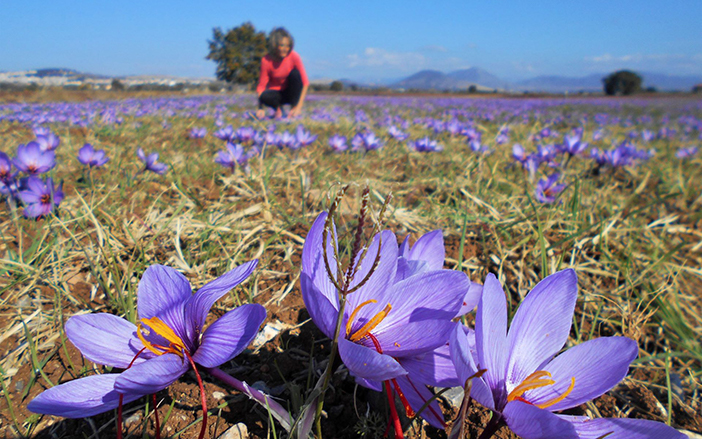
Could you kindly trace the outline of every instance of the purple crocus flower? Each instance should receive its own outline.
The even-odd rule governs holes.
[[[227,141],[231,141],[235,136],[234,130],[232,126],[230,125],[229,125],[213,133],[214,136],[222,140]]]
[[[469,141],[469,145],[471,150],[472,151],[479,154],[488,155],[492,152],[487,145],[481,143],[480,140],[476,139],[474,140]]]
[[[160,163],[158,162],[159,154],[157,153],[152,153],[147,156],[144,152],[142,148],[138,148],[137,153],[138,158],[145,164],[143,171],[149,170],[150,171],[162,175],[167,171],[168,167],[166,164]]]
[[[87,143],[79,150],[77,158],[81,163],[90,167],[100,167],[107,163],[110,159],[106,155],[104,150],[95,150],[91,144]]]
[[[8,155],[1,151],[0,152],[0,188],[3,184],[8,185],[12,180],[13,182],[16,175],[17,175],[17,171],[13,171],[12,166],[12,162]]]
[[[31,175],[45,173],[54,167],[56,163],[55,158],[55,153],[52,151],[42,151],[40,145],[35,142],[31,142],[25,145],[19,145],[17,151],[17,155],[13,161],[14,165],[21,171]]]
[[[234,139],[238,140],[238,142],[244,144],[253,141],[258,133],[254,128],[250,127],[239,127],[235,132],[233,136]]]
[[[37,135],[35,142],[39,144],[41,151],[53,151],[57,149],[60,143],[60,138],[52,132],[48,132],[47,134],[43,135]]]
[[[207,130],[205,127],[193,127],[190,131],[188,136],[192,139],[198,139],[203,138],[206,136]]]
[[[396,238],[391,231],[383,231],[375,237],[366,252],[367,256],[348,285],[353,288],[370,273],[375,256],[379,254],[379,263],[366,283],[357,290],[347,295],[338,347],[341,359],[360,384],[377,390],[377,383],[393,379],[407,374],[400,361],[435,349],[445,344],[453,327],[451,320],[461,308],[461,302],[470,288],[470,282],[464,273],[450,270],[425,271],[397,282],[398,250]],[[323,234],[327,213],[318,216],[308,234],[303,249],[301,283],[302,296],[312,319],[324,334],[333,339],[340,305],[339,293],[331,281],[325,267],[323,244]],[[333,278],[337,277],[337,263],[334,259],[336,243],[330,232],[327,242],[327,253]],[[358,265],[358,256],[353,264]]]
[[[376,135],[373,131],[368,130],[360,134],[363,140],[363,146],[365,147],[366,151],[377,150],[381,149],[384,145],[384,144]]]
[[[427,387],[455,387],[460,385],[450,354],[449,345],[445,343],[434,350],[409,357],[399,358],[398,362],[409,374],[397,378],[396,382],[411,409],[416,412],[432,398],[433,394]],[[399,248],[398,262],[395,283],[423,273],[443,269],[445,253],[443,234],[439,229],[422,235],[411,247],[409,241],[409,234]],[[461,307],[454,317],[459,317],[473,310],[477,304],[482,293],[482,285],[471,282],[463,298]],[[445,428],[443,415],[438,404],[435,399],[420,415],[431,425],[440,429]],[[465,328],[473,340],[472,330]],[[376,390],[380,390],[380,383],[373,383],[377,386]]]
[[[242,145],[237,143],[235,144],[228,142],[225,150],[219,150],[214,161],[224,167],[229,168],[233,173],[237,165],[245,166],[249,158],[246,154]]]
[[[560,179],[560,174],[556,173],[545,179],[542,179],[538,181],[535,191],[535,198],[540,202],[550,204],[555,202],[557,197],[565,188],[567,184],[558,184],[558,180]]]
[[[297,137],[286,130],[280,135],[278,145],[279,149],[286,148],[293,150],[297,150],[301,148],[302,144],[298,141]]]
[[[562,153],[566,153],[572,156],[578,155],[587,149],[589,145],[585,142],[582,142],[581,136],[577,134],[571,135],[566,135],[562,144],[557,147]]]
[[[65,325],[65,331],[70,341],[80,350],[84,357],[95,363],[126,370],[120,373],[107,373],[74,380],[46,390],[28,404],[28,409],[33,412],[72,418],[80,418],[94,415],[116,408],[120,403],[121,394],[125,403],[166,388],[191,368],[191,362],[207,369],[214,368],[232,359],[246,348],[255,336],[266,315],[265,309],[259,304],[246,304],[228,312],[204,329],[205,321],[211,307],[220,298],[247,278],[259,262],[253,259],[205,285],[193,295],[187,277],[172,268],[157,265],[147,268],[139,282],[137,309],[139,317],[138,326],[113,314],[97,313],[71,317]]]
[[[311,133],[305,129],[303,125],[298,125],[296,129],[296,139],[302,146],[306,146],[312,144],[316,140],[318,136]]]
[[[407,147],[411,150],[419,152],[438,152],[443,151],[443,146],[439,144],[434,140],[432,140],[428,137],[408,142]]]
[[[47,178],[46,182],[36,176],[31,176],[20,181],[20,186],[18,194],[25,207],[23,212],[25,217],[30,218],[36,218],[49,215],[54,208],[60,204],[64,197],[61,182],[55,189],[52,178]]]
[[[691,158],[696,155],[698,151],[697,147],[691,146],[693,147],[686,147],[688,148],[683,147],[679,149],[676,153],[676,157],[682,159],[687,159]]]
[[[537,284],[520,305],[508,330],[506,295],[494,274],[488,274],[476,315],[474,348],[462,328],[455,328],[449,344],[459,379],[464,382],[479,370],[485,369],[483,376],[472,380],[471,397],[495,413],[487,428],[493,431],[505,424],[515,433],[525,439],[583,439],[606,437],[610,439],[682,439],[686,436],[661,423],[636,419],[591,419],[585,416],[560,415],[552,413],[578,406],[607,392],[625,377],[630,364],[639,353],[635,341],[625,337],[604,337],[587,341],[556,356],[568,339],[577,297],[577,278],[574,270],[568,269],[549,276]]]
[[[388,134],[394,139],[401,142],[402,141],[406,140],[409,136],[410,135],[406,133],[397,128],[395,125],[391,125],[388,129]]]
[[[332,150],[336,152],[343,152],[348,148],[346,136],[343,136],[336,134],[328,139],[328,143]]]

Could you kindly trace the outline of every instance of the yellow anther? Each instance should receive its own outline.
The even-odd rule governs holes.
[[[365,306],[371,303],[377,303],[377,301],[373,299],[372,299],[362,303],[354,309],[347,322],[346,327],[346,335],[349,336],[351,331],[352,323],[354,319],[360,310]]]
[[[349,340],[353,342],[357,342],[370,333],[388,314],[392,308],[391,304],[388,303],[384,309],[377,314],[350,337]]]
[[[509,393],[507,400],[512,401],[523,395],[526,391],[550,385],[555,384],[555,381],[548,379],[541,379],[544,377],[551,377],[551,374],[547,371],[537,371],[531,374]]]
[[[571,383],[567,390],[561,395],[545,402],[537,405],[536,406],[543,409],[550,407],[560,402],[564,399],[571,393],[574,388],[575,382],[575,377],[571,377]]]
[[[182,357],[182,350],[185,349],[185,344],[181,338],[167,325],[162,320],[157,317],[153,317],[149,319],[141,319],[141,322],[149,327],[151,331],[161,336],[169,342],[169,346],[166,347],[155,345],[145,339],[142,333],[143,329],[142,324],[138,324],[137,331],[137,335],[147,349],[156,354],[161,355],[165,353],[174,353]]]
[[[553,376],[547,371],[541,370],[542,371],[537,371],[530,375],[509,393],[507,400],[509,402],[519,400],[532,404],[528,401],[525,401],[522,397],[527,391],[555,384],[555,380],[549,379]],[[563,394],[540,404],[536,404],[537,407],[544,409],[554,405],[566,398],[573,390],[575,383],[575,378],[572,376],[570,385],[568,388]]]

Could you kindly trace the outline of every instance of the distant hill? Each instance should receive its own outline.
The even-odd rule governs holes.
[[[466,89],[473,85],[479,90],[491,90],[497,88],[504,88],[508,83],[484,70],[476,68],[455,71],[447,74],[436,70],[424,70],[394,83],[390,84],[390,87],[395,88],[429,90],[451,90]]]
[[[472,85],[480,85],[491,88],[500,89],[504,89],[509,88],[509,83],[487,71],[477,67],[473,67],[468,69],[454,71],[447,74],[448,77],[458,81],[459,86],[456,88],[466,88]]]
[[[428,90],[453,90],[466,89],[472,85],[476,86],[478,90],[502,90],[525,91],[558,93],[583,91],[590,92],[602,92],[602,80],[608,73],[591,74],[583,77],[571,77],[554,75],[540,76],[511,83],[487,71],[474,66],[473,68],[446,73],[435,70],[423,70],[391,84],[392,88],[398,88]],[[661,91],[690,91],[695,84],[702,83],[702,75],[678,76],[646,72],[639,72],[643,79],[643,87],[654,87]]]

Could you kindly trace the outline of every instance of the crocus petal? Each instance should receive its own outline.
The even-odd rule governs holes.
[[[419,238],[411,248],[408,255],[407,259],[414,260],[420,260],[425,261],[428,265],[430,270],[439,270],[443,268],[445,257],[445,250],[442,230],[436,230],[425,234]]]
[[[409,379],[408,376],[399,376],[396,381],[413,410],[417,412],[423,407],[425,403],[431,399],[434,395],[425,385]],[[419,415],[435,428],[442,429],[446,428],[443,415],[437,399],[434,399]]]
[[[136,354],[145,347],[136,335],[137,327],[127,320],[107,313],[92,314],[73,316],[66,322],[65,327],[66,334],[71,342],[79,349],[84,357],[93,362],[103,365],[126,369],[133,360],[134,364],[138,364],[153,355],[150,351],[144,351],[139,357],[135,359]]]
[[[492,272],[486,278],[481,299],[477,308],[475,325],[477,358],[478,362],[477,367],[487,370],[483,376],[485,381],[491,389],[503,389],[507,358],[507,307],[505,294],[499,282]],[[507,395],[494,395],[500,400]],[[500,401],[495,401],[498,405]]]
[[[258,264],[258,260],[256,259],[245,263],[233,269],[216,279],[208,283],[198,290],[188,301],[185,308],[186,320],[196,332],[202,329],[210,309],[215,302],[232,289],[248,278]]]
[[[362,307],[357,314],[357,319],[368,321],[379,311],[387,305],[390,292],[390,283],[394,281],[397,264],[397,256],[398,248],[395,235],[389,231],[384,231],[375,236],[372,243],[367,250],[365,258],[353,279],[350,286],[352,288],[357,285],[364,279],[371,269],[379,249],[380,237],[382,235],[382,245],[380,249],[380,260],[376,269],[365,284],[358,290],[349,295],[346,309],[350,315],[360,304],[372,299],[378,301],[373,305]],[[356,258],[356,265],[360,256]]]
[[[579,437],[572,423],[548,411],[520,401],[515,401],[507,404],[502,414],[505,418],[505,420],[510,429],[519,436],[525,439],[578,439]]]
[[[522,302],[513,319],[508,336],[509,353],[509,362],[507,366],[507,391],[511,390],[555,355],[564,345],[568,337],[577,296],[577,277],[574,270],[568,269],[556,273],[547,277],[538,283]]]
[[[476,307],[479,302],[482,295],[483,289],[483,285],[471,281],[470,286],[463,299],[461,307],[457,313],[456,317],[462,316],[472,311]]]
[[[338,304],[334,305],[330,302],[326,296],[320,292],[306,273],[302,273],[300,278],[301,284],[301,291],[304,303],[313,321],[322,332],[329,338],[333,338],[336,325],[336,321],[339,312],[338,308]]]
[[[562,410],[576,406],[600,396],[612,388],[626,376],[630,363],[637,357],[638,349],[636,342],[626,337],[603,337],[588,341],[567,350],[552,360],[543,369],[551,373],[555,384],[532,390],[523,395],[526,399],[536,405],[558,397],[566,392],[571,383],[571,378],[576,380],[572,391],[566,398],[547,408],[551,411]]]
[[[453,362],[450,355],[449,344],[447,343],[431,351],[416,356],[399,358],[398,360],[402,366],[408,373],[411,379],[417,382],[436,387],[454,387],[460,385]]]
[[[607,439],[687,439],[687,435],[679,432],[673,428],[662,423],[648,420],[607,418],[590,419],[583,417],[560,416],[572,423],[580,439],[596,439],[604,437]]]
[[[317,218],[309,231],[303,247],[302,260],[302,270],[303,274],[307,274],[320,293],[324,295],[331,304],[338,304],[338,294],[336,289],[329,278],[324,259],[323,242],[323,232],[325,223],[327,216],[327,212],[322,212]],[[331,234],[327,238],[327,254],[329,265],[334,277],[337,272],[337,265],[334,258],[336,244]]]
[[[265,308],[258,304],[246,304],[228,312],[209,326],[203,335],[201,344],[193,356],[195,362],[206,367],[216,367],[230,360],[243,351],[250,343],[256,335],[261,324],[265,320],[266,314]]]
[[[68,418],[84,418],[108,411],[118,407],[120,394],[114,389],[115,381],[121,374],[105,374],[101,375],[94,375],[71,381],[48,389],[29,402],[27,409],[35,413],[53,415]],[[125,404],[140,398],[143,394],[125,394],[123,400]]]
[[[346,366],[353,375],[376,381],[385,381],[403,375],[407,373],[400,365],[397,361],[390,356],[381,354],[374,350],[352,342],[340,336],[338,346],[340,356]]]
[[[26,206],[23,212],[24,216],[28,218],[34,218],[42,216],[48,214],[51,210],[50,206],[49,208],[40,203],[34,203]]]
[[[440,270],[420,274],[394,284],[387,299],[392,308],[385,319],[377,326],[373,333],[381,343],[384,353],[395,356],[412,356],[438,347],[445,344],[453,327],[451,320],[457,313],[464,295],[471,285],[465,273],[449,270]],[[384,301],[374,305],[385,305]]]
[[[466,381],[478,371],[475,361],[477,354],[474,331],[473,331],[461,324],[456,324],[455,330],[451,334],[449,342],[449,347],[452,361],[455,367],[458,380],[461,387],[465,386]],[[472,379],[471,397],[487,408],[494,410],[495,404],[492,392],[486,383],[483,378],[477,377]]]
[[[122,372],[115,382],[115,390],[121,393],[130,394],[146,394],[155,393],[167,387],[175,381],[187,371],[190,366],[189,361],[174,354],[164,354],[144,362]]]
[[[368,380],[364,378],[356,376],[355,375],[354,379],[358,384],[365,387],[376,391],[381,392],[383,391],[383,383],[378,381]]]
[[[138,296],[137,307],[139,318],[146,319],[154,317],[165,309],[170,308],[177,304],[185,302],[191,297],[192,293],[190,284],[186,277],[175,269],[169,267],[158,265],[151,265],[144,273],[138,285]]]

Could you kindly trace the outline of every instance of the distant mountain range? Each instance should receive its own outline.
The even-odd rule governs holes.
[[[424,70],[388,85],[393,88],[428,90],[451,90],[466,89],[473,85],[479,90],[491,89],[518,91],[537,91],[559,93],[565,92],[592,91],[602,91],[602,80],[609,73],[593,74],[582,77],[550,76],[540,76],[525,80],[514,82],[506,81],[483,69],[473,68],[446,73],[434,70]],[[694,85],[702,83],[702,75],[676,76],[657,73],[637,72],[643,79],[643,87],[654,87],[661,91],[689,91]]]
[[[465,90],[472,86],[478,91],[490,91],[494,90],[520,92],[524,91],[558,93],[583,91],[588,92],[602,92],[602,79],[610,73],[592,74],[581,77],[555,76],[539,76],[524,80],[511,82],[503,79],[481,68],[474,67],[468,69],[458,70],[447,73],[435,70],[423,70],[404,78],[371,84],[347,79],[339,80],[347,87],[354,85],[371,88],[386,87],[397,89],[438,90]],[[0,72],[0,83],[30,84],[35,83],[46,85],[74,85],[82,83],[107,84],[116,78],[128,85],[143,84],[145,83],[171,85],[178,83],[203,84],[214,82],[215,78],[184,78],[162,75],[147,75],[113,76],[92,74],[66,68],[45,68],[34,70],[15,72]],[[643,79],[643,88],[654,87],[660,91],[690,91],[694,85],[702,84],[702,75],[679,76],[648,72],[637,72]],[[313,83],[328,84],[334,80],[328,78],[312,80]]]

